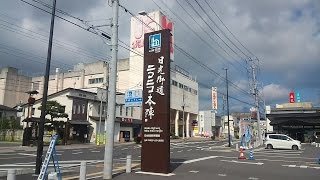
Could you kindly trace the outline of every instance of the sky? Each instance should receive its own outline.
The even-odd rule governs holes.
[[[253,59],[257,66],[256,70],[259,90],[261,97],[261,104],[272,105],[289,102],[289,91],[300,92],[301,101],[311,102],[316,106],[320,106],[320,0],[270,0],[266,1],[246,0],[148,0],[120,0],[120,4],[127,9],[119,8],[119,39],[126,45],[130,45],[130,25],[131,13],[136,15],[141,11],[150,12],[160,10],[174,23],[174,43],[202,63],[207,69],[194,62],[190,57],[185,56],[182,52],[175,49],[175,64],[183,68],[199,82],[199,100],[200,110],[211,109],[211,87],[218,87],[218,111],[222,111],[223,102],[222,97],[226,92],[225,72],[224,68],[228,68],[229,92],[229,103],[231,112],[240,111],[248,111],[255,101],[250,93],[252,88],[250,63],[247,59]],[[1,0],[0,5],[0,68],[10,66],[17,68],[24,74],[32,76],[44,75],[51,15],[26,3],[29,3],[51,12],[52,11],[43,5],[52,4],[52,0]],[[57,0],[57,15],[73,23],[69,23],[59,18],[55,20],[51,73],[58,67],[66,71],[76,64],[82,62],[87,63],[110,59],[110,42],[86,30],[90,26],[108,25],[112,16],[112,9],[108,0],[92,0],[88,1],[70,0]],[[119,46],[119,58],[125,58],[129,57],[129,51]],[[101,26],[100,30],[110,33],[110,26]],[[62,14],[60,10],[67,13]]]

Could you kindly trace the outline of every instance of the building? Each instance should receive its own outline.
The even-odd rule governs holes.
[[[230,136],[234,137],[235,136],[234,131],[234,120],[233,116],[229,115],[229,126],[228,125],[228,116],[222,116],[223,128],[223,132],[221,133],[225,136],[223,137],[228,137],[229,130],[228,132],[228,130],[230,126]]]
[[[199,111],[198,121],[199,127],[199,135],[203,136],[207,136],[212,137],[210,136],[220,137],[222,130],[222,126],[221,117],[217,116],[214,110],[207,110],[205,111]]]
[[[267,118],[271,121],[270,123],[273,127],[274,132],[286,134],[295,139],[297,139],[303,142],[308,142],[309,137],[311,137],[314,132],[320,132],[320,107],[313,107],[312,102],[299,102],[297,103],[288,103],[276,105],[276,107],[269,110],[267,114]]]
[[[11,67],[8,67],[0,69],[0,104],[5,106],[12,107],[13,107],[19,104],[26,103],[28,99],[28,95],[26,92],[30,90],[31,86],[31,77],[28,77],[23,75],[19,73],[18,69]]]
[[[8,107],[3,105],[0,105],[0,118],[3,119],[16,119],[17,115],[17,110],[13,108]]]
[[[101,102],[97,92],[92,92],[93,88],[87,90],[81,89],[68,88],[48,96],[48,101],[56,101],[65,107],[65,112],[68,116],[68,118],[53,119],[56,121],[61,121],[68,124],[63,127],[59,134],[62,139],[65,134],[68,134],[68,141],[73,143],[78,142],[95,142],[100,129],[100,134],[103,135],[105,130],[105,123],[104,114],[106,110],[106,102],[104,98],[102,101],[101,115],[102,115],[100,128],[99,128],[100,112],[100,108]],[[124,94],[118,92],[117,97],[116,115],[114,137],[115,142],[127,140],[133,140],[134,136],[137,136],[140,129],[141,119],[139,116],[140,112],[135,108],[124,108]],[[39,109],[42,98],[36,100],[33,106],[32,116],[31,121],[28,117],[27,112],[27,105],[22,105],[24,114],[23,117],[24,121],[35,122],[39,121],[41,113]],[[51,132],[47,131],[45,132],[49,137]],[[45,119],[51,119],[48,114]],[[64,128],[69,127],[67,130]],[[26,128],[26,123],[24,125]]]

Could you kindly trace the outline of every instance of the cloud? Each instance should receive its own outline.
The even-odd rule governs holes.
[[[273,101],[279,101],[284,100],[282,101],[287,101],[288,95],[290,91],[289,89],[278,84],[273,84],[274,83],[264,86],[262,90],[265,97],[266,103],[269,103]]]

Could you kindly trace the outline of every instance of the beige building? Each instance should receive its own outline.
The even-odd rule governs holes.
[[[29,77],[22,75],[18,72],[18,69],[12,67],[8,67],[6,68],[0,69],[0,105],[4,105],[9,107],[13,107],[20,103],[26,103],[29,95],[25,93],[31,89],[31,77]]]

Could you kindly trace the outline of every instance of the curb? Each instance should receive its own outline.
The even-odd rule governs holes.
[[[34,173],[34,170],[32,169],[15,169],[16,171],[16,175],[19,175],[30,174]],[[3,170],[0,170],[0,177],[6,177],[7,175],[7,171]]]

